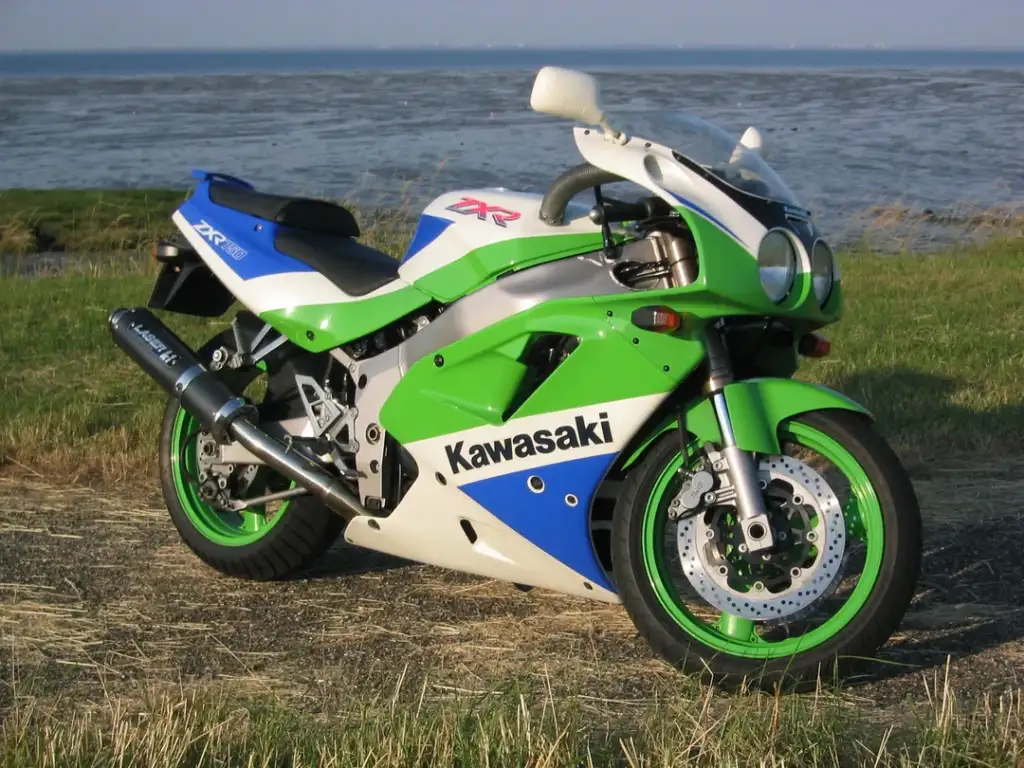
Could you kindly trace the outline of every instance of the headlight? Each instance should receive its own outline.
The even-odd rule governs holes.
[[[780,230],[772,230],[764,237],[759,247],[757,259],[762,286],[770,299],[776,303],[782,301],[792,288],[795,277],[797,258],[795,247],[790,237]]]
[[[835,269],[835,261],[833,252],[826,242],[820,239],[814,243],[811,256],[811,266],[813,289],[820,306],[824,306],[830,295],[834,281]]]

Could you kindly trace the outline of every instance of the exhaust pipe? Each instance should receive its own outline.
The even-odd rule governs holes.
[[[114,342],[148,375],[167,392],[178,399],[184,409],[199,421],[203,428],[219,440],[235,439],[253,454],[324,501],[326,505],[346,519],[367,514],[359,499],[346,488],[342,482],[302,455],[287,449],[253,423],[257,409],[233,393],[214,373],[206,369],[192,350],[151,312],[144,308],[114,310],[109,319],[109,326]]]

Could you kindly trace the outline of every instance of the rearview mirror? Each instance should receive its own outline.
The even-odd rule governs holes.
[[[582,122],[591,125],[604,125],[605,121],[598,83],[592,76],[582,72],[549,66],[541,69],[536,76],[530,101],[531,107],[535,111]]]
[[[757,128],[750,126],[744,133],[740,139],[740,145],[747,149],[756,153],[766,160],[768,153],[768,148],[763,135]]]

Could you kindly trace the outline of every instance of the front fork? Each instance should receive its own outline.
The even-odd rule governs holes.
[[[752,454],[738,447],[724,391],[725,387],[733,381],[730,363],[723,336],[717,325],[710,324],[704,327],[704,340],[708,358],[709,370],[707,389],[722,437],[723,446],[721,453],[727,464],[728,475],[735,490],[737,514],[745,544],[749,552],[753,553],[773,548],[774,541]]]

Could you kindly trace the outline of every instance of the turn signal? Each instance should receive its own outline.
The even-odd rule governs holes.
[[[637,309],[632,313],[631,320],[634,325],[644,330],[661,333],[672,333],[682,326],[682,316],[670,308],[663,306],[652,306]]]
[[[798,350],[801,355],[812,358],[821,358],[826,356],[830,353],[831,345],[829,340],[825,337],[815,332],[811,332],[803,336],[800,340],[798,346]]]
[[[176,260],[180,254],[180,249],[175,243],[168,241],[160,241],[154,245],[153,254],[154,260],[160,262],[167,262]]]

